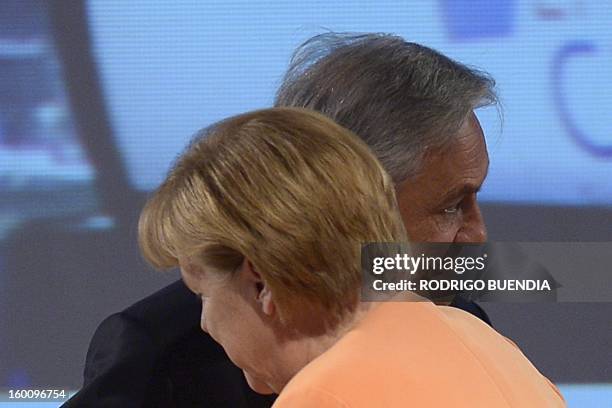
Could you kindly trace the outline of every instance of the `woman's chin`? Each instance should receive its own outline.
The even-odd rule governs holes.
[[[243,370],[244,375],[247,382],[251,389],[256,392],[260,394],[268,395],[270,394],[274,394],[274,391],[265,383],[259,380],[252,376],[246,371]]]

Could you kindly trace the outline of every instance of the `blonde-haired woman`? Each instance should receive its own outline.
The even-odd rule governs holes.
[[[186,285],[203,300],[201,327],[222,345],[256,391],[281,393],[274,406],[283,407],[379,407],[440,406],[491,407],[564,406],[562,398],[548,380],[539,373],[516,347],[476,318],[463,311],[426,302],[360,302],[361,282],[360,247],[365,242],[406,241],[404,226],[397,210],[393,183],[366,146],[350,132],[322,116],[302,109],[278,108],[248,113],[227,119],[199,133],[142,211],[139,230],[141,248],[148,261],[160,268],[179,266]]]

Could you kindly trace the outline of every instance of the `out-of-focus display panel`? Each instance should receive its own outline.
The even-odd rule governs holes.
[[[390,32],[432,47],[463,62],[490,72],[498,82],[504,115],[503,128],[495,110],[479,112],[487,135],[491,159],[490,175],[481,195],[485,201],[571,205],[610,205],[612,201],[612,123],[606,113],[612,108],[609,98],[612,88],[612,3],[591,1],[444,0],[425,2],[385,1],[381,2],[259,1],[207,2],[123,1],[90,1],[89,10],[94,47],[116,135],[134,187],[141,190],[153,189],[162,179],[172,161],[196,130],[229,115],[270,105],[293,48],[312,35],[326,31]]]

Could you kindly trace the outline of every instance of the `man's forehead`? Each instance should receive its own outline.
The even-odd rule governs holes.
[[[424,199],[438,200],[442,197],[446,197],[450,195],[460,195],[465,192],[473,192],[478,190],[486,177],[489,165],[489,160],[483,133],[474,114],[470,119],[465,122],[455,138],[446,148],[431,150],[423,158],[423,162],[419,173],[405,184],[411,184],[411,190],[416,194],[422,195]]]

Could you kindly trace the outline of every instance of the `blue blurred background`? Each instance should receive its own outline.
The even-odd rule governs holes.
[[[3,0],[0,4],[0,311],[0,388],[79,387],[87,342],[101,319],[176,279],[178,275],[153,273],[139,258],[135,238],[135,221],[147,193],[161,181],[173,160],[196,130],[228,115],[270,106],[293,49],[310,36],[326,31],[389,32],[434,48],[462,62],[486,70],[496,78],[503,106],[503,125],[495,108],[477,111],[485,129],[491,160],[490,172],[481,194],[491,240],[612,241],[612,125],[608,113],[612,106],[612,4],[599,1],[442,0],[436,1],[223,1],[70,1]],[[516,341],[537,366],[557,384],[583,384],[563,388],[576,397],[570,406],[597,406],[611,395],[608,387],[587,385],[612,383],[612,304],[486,305],[498,329]]]
[[[150,190],[160,182],[174,156],[197,129],[229,115],[269,105],[292,50],[308,36],[328,28],[337,31],[379,31],[395,33],[408,39],[426,44],[454,58],[487,70],[497,79],[505,110],[505,125],[501,136],[496,115],[487,115],[483,119],[488,130],[491,158],[491,173],[482,195],[484,201],[518,202],[569,205],[612,205],[612,124],[605,113],[612,107],[608,101],[612,76],[612,8],[585,2],[539,2],[449,0],[436,2],[305,2],[230,2],[223,5],[203,3],[199,5],[159,1],[93,1],[88,6],[94,49],[117,143],[127,170],[130,185],[139,190]]]

